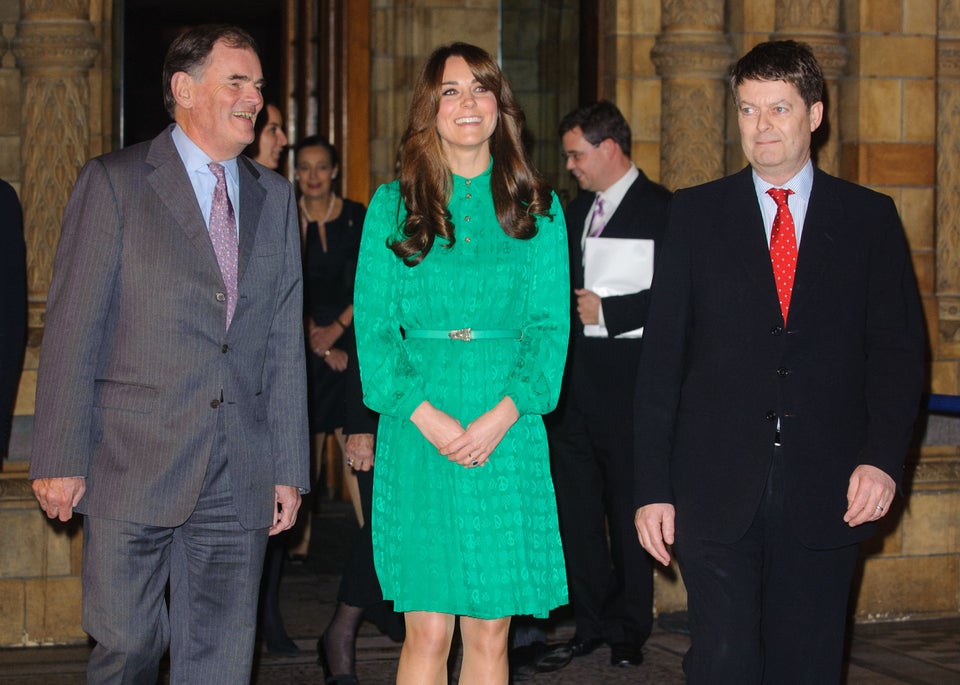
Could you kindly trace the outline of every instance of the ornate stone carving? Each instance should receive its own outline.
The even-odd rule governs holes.
[[[28,258],[28,292],[33,301],[44,300],[51,280],[54,254],[63,209],[79,169],[88,156],[89,126],[89,94],[88,73],[98,52],[98,44],[91,23],[76,17],[86,12],[87,2],[51,2],[31,0],[24,3],[26,11],[13,44],[14,54],[22,73],[21,155],[22,173],[22,195]]]
[[[960,198],[960,122],[960,3],[955,0],[940,0],[938,4],[937,79],[937,128],[936,135],[937,151],[936,184],[936,295],[938,306],[938,358],[943,360],[960,358]]]
[[[651,59],[662,79],[661,138],[661,181],[669,188],[688,186],[717,178],[724,174],[724,145],[726,88],[725,73],[735,56],[723,33],[724,2],[716,0],[663,0],[662,5],[663,32],[659,35],[651,52]]]
[[[821,130],[815,138],[817,161],[819,167],[832,174],[839,174],[841,137],[839,129],[839,110],[837,80],[845,75],[849,56],[839,33],[840,21],[839,3],[832,0],[777,0],[775,18],[776,26],[775,39],[793,39],[809,44],[825,76],[825,120]]]
[[[723,146],[724,114],[726,86],[719,79],[675,79],[668,85],[665,81],[662,98],[661,179],[668,188],[676,188],[699,184],[724,176]]]
[[[707,2],[700,0],[662,0],[662,20],[664,31],[669,32],[677,27],[706,29],[711,31],[718,29],[722,30],[724,21],[724,3],[715,1]]]

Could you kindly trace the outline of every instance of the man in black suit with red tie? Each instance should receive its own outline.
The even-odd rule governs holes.
[[[750,166],[727,178],[676,192],[658,270],[636,390],[637,530],[645,550],[666,565],[673,547],[687,588],[692,643],[683,663],[689,683],[839,683],[847,608],[859,542],[869,537],[895,497],[920,400],[924,365],[924,328],[910,252],[892,199],[818,171],[811,161],[811,134],[823,121],[823,74],[808,47],[790,40],[758,44],[733,67],[731,77],[742,146]]]
[[[631,129],[618,108],[606,100],[570,112],[559,125],[566,165],[582,190],[566,209],[572,288],[572,336],[560,406],[548,422],[552,464],[576,635],[566,646],[572,657],[582,656],[606,642],[611,648],[611,663],[618,667],[641,663],[641,649],[652,628],[652,564],[636,540],[633,524],[632,382],[636,373],[649,304],[653,259],[665,226],[670,192],[647,178],[630,159]],[[624,273],[627,282],[612,277]]]

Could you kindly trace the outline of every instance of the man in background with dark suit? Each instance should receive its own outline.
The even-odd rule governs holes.
[[[11,430],[11,420],[15,404],[24,355],[26,332],[26,255],[21,207],[15,191],[7,182],[0,180],[0,460],[8,453]]]
[[[591,652],[604,642],[611,646],[611,663],[619,667],[642,663],[642,647],[652,628],[652,563],[637,542],[633,526],[633,386],[647,318],[654,255],[665,228],[670,192],[649,180],[630,160],[631,129],[618,108],[606,100],[574,110],[563,119],[559,128],[566,165],[582,190],[566,209],[572,282],[572,337],[561,404],[548,423],[552,465],[576,634],[567,646],[574,658]]]
[[[96,642],[88,667],[88,683],[154,683],[164,650],[170,645],[170,682],[234,685],[249,682],[255,637],[258,591],[267,537],[289,528],[295,521],[302,493],[309,487],[299,225],[292,188],[285,179],[239,154],[254,139],[254,122],[262,107],[263,76],[254,41],[243,29],[227,26],[203,26],[183,32],[170,46],[163,66],[165,103],[175,123],[153,140],[91,160],[83,167],[66,208],[50,292],[39,373],[31,473],[35,493],[47,516],[67,521],[75,510],[84,514],[83,626]],[[169,581],[169,610],[164,596]]]
[[[637,386],[637,530],[644,548],[661,563],[669,564],[671,544],[686,583],[692,644],[683,662],[689,683],[840,683],[848,599],[860,541],[867,539],[890,508],[898,486],[919,403],[924,374],[924,328],[909,248],[892,199],[819,171],[811,161],[811,136],[823,119],[823,76],[809,48],[792,40],[758,44],[733,67],[731,79],[743,151],[751,166],[727,178],[676,193],[657,274]]]

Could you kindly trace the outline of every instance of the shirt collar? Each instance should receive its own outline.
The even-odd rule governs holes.
[[[172,131],[172,139],[185,166],[188,171],[209,174],[213,175],[208,166],[213,159],[197,145],[183,130],[179,125],[175,124]],[[225,169],[229,181],[236,185],[238,181],[238,165],[236,157],[220,162]]]
[[[604,213],[608,217],[612,210],[619,206],[629,189],[633,184],[639,175],[639,171],[635,164],[631,162],[630,167],[623,176],[606,189],[596,195],[603,198],[605,210]]]
[[[808,159],[806,163],[797,174],[782,185],[776,186],[767,182],[760,177],[755,170],[751,170],[755,187],[758,197],[764,196],[770,188],[788,188],[796,195],[803,199],[806,204],[809,200],[812,190],[814,171],[812,160]]]

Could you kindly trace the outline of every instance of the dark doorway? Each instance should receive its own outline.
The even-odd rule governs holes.
[[[117,34],[115,38],[116,96],[118,104],[114,129],[117,138],[114,142],[116,147],[123,147],[152,138],[171,121],[163,105],[161,69],[166,49],[175,37],[187,27],[207,23],[229,23],[239,25],[251,33],[259,45],[264,75],[267,81],[265,100],[280,102],[287,96],[283,91],[283,21],[284,3],[278,0],[114,0]]]

